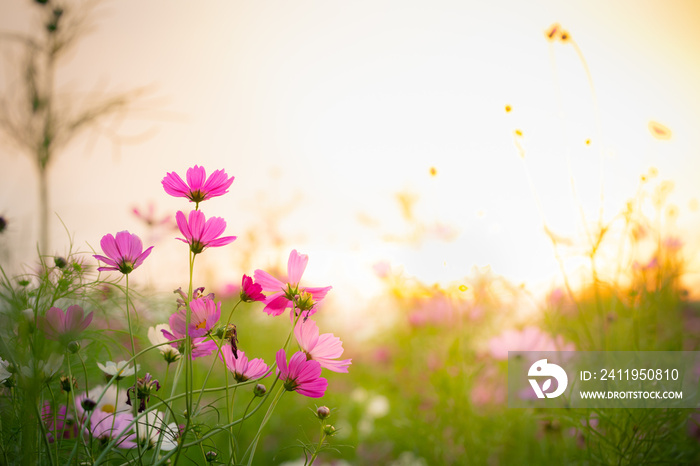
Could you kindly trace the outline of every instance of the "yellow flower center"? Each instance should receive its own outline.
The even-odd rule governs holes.
[[[105,404],[99,409],[103,412],[108,413],[113,413],[115,412],[115,408],[114,405],[109,404]]]

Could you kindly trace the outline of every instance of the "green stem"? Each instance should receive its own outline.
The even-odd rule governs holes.
[[[321,435],[319,443],[314,452],[308,464],[308,466],[312,466],[315,460],[320,452],[324,442],[326,435],[324,430],[324,426],[322,423],[321,428]]]
[[[37,405],[34,405],[37,417],[41,431],[45,446],[47,450],[47,456],[49,460],[49,465],[53,466],[54,462],[52,457],[51,452],[50,446],[48,441],[47,434],[43,421],[41,414]]]
[[[137,394],[138,376],[138,366],[135,361],[136,355],[133,331],[130,317],[129,304],[129,275],[126,273],[126,285],[125,289],[127,318],[132,352],[132,358],[134,361],[134,394],[135,398],[138,398]],[[139,457],[139,461],[141,464],[142,451],[139,432],[139,426],[136,422],[135,429],[137,446]],[[136,414],[138,409],[138,400],[136,399],[133,406],[134,414]],[[114,416],[113,423],[116,417],[116,415]]]
[[[280,387],[280,388],[275,397],[271,403],[262,421],[257,433],[249,447],[243,457],[244,458],[248,455],[248,460],[247,465],[251,466],[252,462],[263,427],[264,428],[281,397],[285,391],[285,387]]]
[[[190,335],[189,328],[191,320],[191,310],[190,303],[193,299],[193,281],[194,261],[196,256],[190,248],[189,255],[189,282],[187,300],[186,304],[185,349],[184,357],[185,359],[185,393],[187,414],[186,419],[185,428],[182,434],[182,441],[178,446],[174,464],[177,464],[180,455],[183,448],[184,442],[190,427],[191,421],[193,414],[192,406],[193,396],[193,366],[191,354],[192,354],[192,339]]]
[[[70,359],[70,354],[71,353],[67,352],[67,363],[70,383],[71,389],[70,393],[67,395],[73,394],[73,406],[76,413],[78,412],[77,401],[75,397],[74,388],[72,384],[73,379],[71,366]],[[87,456],[92,457],[86,443],[85,439],[82,433],[83,425],[82,427],[79,422],[78,425],[80,430],[78,435],[84,446]],[[68,408],[68,402],[66,406]]]
[[[182,357],[178,363],[174,377],[171,390],[170,399],[173,397],[178,383],[181,372],[182,366]],[[162,440],[165,430],[164,428],[159,437],[155,453],[154,455],[154,459],[157,458],[160,453]],[[168,425],[170,415],[171,407],[165,413],[163,423],[164,427]],[[168,372],[170,364],[166,368],[166,375],[165,379],[167,383]],[[167,403],[165,407],[168,407]]]

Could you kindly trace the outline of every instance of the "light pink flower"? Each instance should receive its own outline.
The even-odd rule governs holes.
[[[200,357],[211,355],[218,348],[216,344],[213,340],[206,340],[206,337],[196,337],[191,339],[192,348],[191,349],[191,357],[193,360]],[[162,329],[161,331],[165,338],[169,340],[169,341],[185,339],[185,334],[180,334],[172,333],[168,330]],[[171,343],[171,346],[178,349],[181,354],[185,355],[184,341]]]
[[[45,401],[42,410],[42,419],[47,431],[46,435],[49,442],[53,443],[57,437],[67,439],[77,437],[78,431],[78,426],[72,415],[67,414],[67,409],[65,405],[61,405],[57,412],[55,414],[55,423],[54,420],[54,414],[48,401]]]
[[[106,442],[117,438],[116,446],[120,448],[132,448],[137,445],[132,441],[133,435],[132,429],[129,425],[133,420],[133,415],[128,412],[110,413],[98,410],[93,412],[90,421],[90,431],[93,438]]]
[[[321,367],[325,368],[334,372],[339,372],[348,373],[348,367],[351,363],[351,359],[337,360],[343,353],[342,341],[337,337],[330,333],[319,335],[319,330],[317,324],[312,320],[309,319],[305,321],[299,321],[294,330],[295,336],[303,352],[307,354],[307,359],[318,361]]]
[[[186,322],[187,308],[182,308],[170,316],[169,320],[169,324],[173,334],[185,336],[187,333],[192,337],[203,337],[208,333],[219,320],[221,312],[221,302],[216,303],[207,297],[202,297],[190,301],[190,322],[188,332],[186,332]]]
[[[306,317],[315,313],[314,307],[316,303],[325,297],[328,292],[333,287],[311,287],[301,288],[299,284],[308,262],[308,255],[300,254],[294,249],[290,254],[288,261],[287,272],[288,277],[287,284],[273,277],[268,273],[259,269],[255,271],[254,276],[257,283],[261,285],[263,290],[274,292],[266,298],[264,311],[270,315],[280,315],[287,308],[291,308],[295,303],[295,299],[299,299],[305,293],[310,294],[313,298],[313,303],[307,303],[303,306],[299,306],[298,301],[295,305],[303,311],[308,311]]]
[[[219,217],[211,217],[207,221],[202,211],[194,210],[189,213],[188,220],[182,211],[178,211],[176,215],[176,220],[181,233],[184,235],[185,239],[176,238],[190,245],[191,251],[195,254],[200,253],[208,247],[220,247],[228,244],[234,241],[238,237],[234,236],[220,237],[223,233],[226,227],[226,221]]]
[[[187,198],[192,202],[198,203],[208,199],[226,194],[234,179],[233,175],[229,178],[224,170],[215,170],[207,179],[204,167],[195,166],[187,170],[187,182],[186,184],[176,172],[167,173],[161,182],[167,194],[176,197],[183,197]]]
[[[237,350],[238,358],[234,357],[231,346],[226,344],[222,347],[220,357],[225,363],[228,369],[232,372],[234,377],[237,382],[243,382],[252,379],[257,379],[264,376],[269,368],[264,362],[264,360],[260,358],[250,360],[246,357],[244,351]]]
[[[155,205],[153,202],[149,202],[146,210],[143,211],[137,207],[132,207],[132,212],[136,217],[142,221],[149,227],[156,227],[170,224],[170,226],[174,227],[171,215],[167,215],[158,219],[155,214]]]
[[[296,391],[303,395],[314,398],[319,398],[324,395],[328,385],[327,379],[321,377],[321,366],[317,361],[311,360],[307,360],[306,354],[300,351],[296,353],[290,358],[289,365],[287,365],[286,354],[283,348],[277,352],[276,357],[278,376],[283,383],[284,387],[287,391]]]
[[[106,256],[98,255],[93,256],[98,260],[103,262],[109,266],[105,267],[98,267],[98,271],[118,271],[124,274],[128,274],[136,268],[139,267],[148,256],[153,248],[153,245],[143,252],[143,246],[140,238],[136,234],[131,234],[127,231],[121,231],[116,234],[116,239],[110,234],[103,236],[100,243],[103,251]]]
[[[516,330],[510,329],[503,332],[489,341],[489,349],[492,356],[497,359],[508,359],[508,351],[575,351],[576,349],[573,343],[566,342],[560,334],[555,339],[535,326],[528,326],[521,330]]]
[[[41,326],[47,339],[54,340],[63,340],[68,341],[76,339],[81,332],[86,329],[91,322],[93,317],[93,311],[85,317],[82,307],[78,305],[73,305],[68,307],[65,312],[59,308],[53,307],[48,310],[45,317],[41,321]]]

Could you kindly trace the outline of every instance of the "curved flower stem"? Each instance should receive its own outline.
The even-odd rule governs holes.
[[[173,399],[174,394],[182,371],[182,358],[179,359],[172,384],[171,392],[169,400]],[[172,409],[164,400],[162,404],[163,404],[168,408],[165,413],[163,423],[164,427],[168,425],[169,419]],[[161,449],[162,440],[165,429],[163,429],[160,434],[158,440],[155,454],[154,455],[154,459],[158,457]],[[165,379],[167,383],[167,376],[170,364],[166,368],[166,375]],[[173,418],[175,417],[173,413]]]
[[[184,340],[180,339],[153,345],[142,350],[126,362],[127,366],[135,360],[136,358],[149,351],[163,345],[175,343]],[[99,457],[97,459],[94,464],[98,464],[117,442],[117,439],[113,439],[103,450]],[[98,405],[106,393],[108,388],[113,384],[117,382],[116,378],[112,377],[107,383],[99,397],[95,401]],[[78,443],[76,442],[69,458],[66,464],[71,464],[77,452]],[[85,421],[85,425],[89,425],[92,415],[95,411],[94,410],[89,413],[87,418]],[[145,410],[137,419],[146,414]]]
[[[285,387],[280,387],[279,391],[278,391],[270,405],[263,419],[256,435],[253,440],[251,444],[243,456],[244,459],[248,455],[248,460],[247,465],[251,466],[252,462],[262,430],[268,421],[270,417],[281,397],[285,391]]]
[[[126,309],[129,332],[131,344],[132,358],[134,361],[134,394],[137,398],[138,372],[138,366],[136,363],[136,353],[135,349],[134,338],[130,316],[129,305],[129,275],[126,273],[126,285],[125,289],[126,303]],[[139,434],[139,426],[137,422],[135,428],[136,436],[136,440],[139,456],[139,461],[140,463],[143,452],[142,451]],[[135,401],[133,408],[135,413],[137,412],[138,406]],[[129,399],[127,391],[127,401]],[[115,419],[113,419],[114,424]]]
[[[68,395],[73,395],[73,407],[76,413],[78,412],[77,401],[75,395],[74,388],[72,385],[73,378],[70,360],[70,352],[67,352],[67,363],[70,385],[71,383],[71,390]],[[90,457],[92,456],[87,446],[85,438],[82,434],[83,426],[82,427],[78,421],[80,431],[78,435],[85,449],[87,456]],[[68,407],[68,402],[65,406]]]
[[[247,406],[241,419],[241,422],[239,426],[238,432],[236,435],[237,439],[239,437],[242,429],[243,421],[244,420],[246,419],[246,414],[248,413],[248,409],[249,409],[252,403],[255,399],[255,396],[253,396]]]
[[[41,431],[41,435],[48,453],[47,456],[49,460],[49,464],[52,466],[54,465],[53,457],[52,457],[50,445],[48,441],[47,433],[43,421],[41,414],[37,405],[35,404],[34,406]],[[76,445],[77,448],[77,442]]]
[[[312,466],[319,453],[321,450],[324,441],[326,436],[324,428],[325,426],[325,421],[324,423],[321,427],[321,433],[320,440],[309,462],[308,461],[308,466]]]
[[[211,365],[206,375],[203,383],[202,388],[206,387],[206,385],[215,365],[217,360],[216,356],[213,360]],[[194,410],[195,413],[198,412],[202,397],[204,391],[200,391]],[[217,354],[221,353],[223,338],[218,341],[216,339],[212,339],[217,345]],[[228,381],[225,386],[227,397],[228,397]],[[227,400],[227,406],[228,404],[228,399]]]
[[[231,321],[233,313],[234,313],[237,307],[243,300],[239,300],[234,306],[230,313],[226,323],[224,327],[224,332],[226,328],[227,328]],[[217,359],[218,358],[214,358],[211,364],[202,387],[203,388],[205,387],[209,377],[216,363]],[[212,340],[217,344],[218,350],[218,354],[220,354],[223,346],[223,342],[225,337],[222,335],[218,342],[213,337]],[[201,400],[202,395],[201,391],[195,406],[195,412],[198,411]],[[226,381],[227,399],[227,406],[228,404],[228,381]],[[225,369],[227,369],[224,361],[222,361],[224,365]]]
[[[248,414],[242,418],[232,422],[226,425],[213,428],[206,434],[205,434],[196,441],[184,445],[183,448],[188,448],[197,444],[217,434],[222,431],[224,431],[237,424],[241,423],[254,415],[265,402],[270,394],[265,395],[253,410]],[[176,454],[177,450],[174,449],[155,462],[154,466],[157,466],[169,460],[172,455]],[[207,391],[222,390],[225,388],[221,387],[216,389],[207,389]],[[275,388],[276,380],[271,389],[271,390]],[[185,396],[184,395],[180,395],[174,398]],[[248,382],[237,384],[242,385]]]
[[[191,419],[193,415],[192,405],[193,397],[193,373],[192,350],[192,339],[190,335],[189,328],[191,320],[191,308],[190,303],[193,298],[193,281],[194,263],[196,256],[190,248],[189,255],[189,282],[187,300],[186,304],[185,347],[184,357],[185,361],[185,398],[187,413],[185,427],[182,436],[182,441],[178,446],[174,464],[177,464],[181,452],[183,448],[184,441],[190,428],[191,423]]]
[[[226,392],[227,404],[226,408],[227,412],[227,423],[230,424],[233,416],[233,410],[237,388],[238,387],[234,387],[233,394],[230,399],[230,403],[229,404],[228,387],[228,370],[225,374],[226,388]],[[230,457],[235,464],[236,448],[237,443],[233,435],[233,426],[231,426],[229,430],[230,436],[229,434]]]

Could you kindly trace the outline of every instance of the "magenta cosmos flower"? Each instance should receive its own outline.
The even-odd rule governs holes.
[[[224,345],[221,349],[220,359],[225,362],[228,369],[233,373],[234,379],[238,382],[243,382],[252,379],[256,379],[264,377],[269,368],[260,357],[250,360],[246,357],[244,352],[240,350],[237,351],[238,357],[234,357],[232,349],[230,345]]]
[[[287,274],[287,283],[283,283],[266,272],[258,269],[254,272],[255,281],[262,286],[262,290],[274,292],[266,298],[264,311],[270,315],[279,316],[286,308],[290,308],[294,305],[302,311],[308,311],[307,316],[315,314],[315,304],[326,296],[331,287],[311,287],[301,288],[299,284],[308,262],[308,255],[300,254],[294,249],[290,254],[288,261]],[[310,295],[310,301],[306,295]]]
[[[166,174],[162,181],[162,184],[167,194],[176,197],[184,197],[197,204],[208,199],[226,194],[234,179],[233,175],[229,178],[224,170],[215,170],[207,179],[204,167],[195,166],[187,170],[187,183],[185,183],[179,175],[173,172]]]
[[[182,211],[178,211],[176,215],[177,224],[181,232],[185,238],[176,238],[190,245],[191,251],[195,254],[200,253],[208,247],[218,247],[226,245],[234,241],[238,237],[234,236],[220,237],[223,233],[226,227],[226,221],[219,217],[212,217],[206,220],[205,216],[201,211],[195,210],[190,212],[187,220]]]
[[[254,283],[252,278],[244,274],[242,278],[241,290],[240,295],[240,299],[245,302],[264,301],[266,297],[262,292],[262,287],[260,284]]]
[[[278,376],[283,383],[286,391],[296,391],[303,395],[314,398],[319,398],[323,396],[328,385],[328,381],[321,376],[321,366],[317,361],[311,360],[307,360],[306,354],[300,351],[294,354],[287,365],[285,349],[280,349],[276,355],[276,360],[278,368]]]
[[[98,255],[93,256],[98,260],[103,262],[109,266],[98,267],[98,271],[118,271],[124,274],[128,274],[141,265],[151,252],[153,245],[144,251],[141,239],[136,234],[131,234],[127,231],[121,231],[116,234],[116,238],[109,234],[103,236],[100,243],[103,251],[106,256]]]
[[[183,308],[170,316],[169,321],[170,328],[175,335],[184,335],[188,334],[192,337],[202,337],[206,335],[220,319],[221,309],[221,303],[216,303],[207,297],[201,297],[190,301],[190,323],[188,329],[186,323],[186,317],[187,309]],[[186,328],[189,330],[187,333]]]
[[[307,359],[318,361],[321,367],[325,368],[334,372],[339,372],[348,373],[348,367],[351,363],[351,359],[337,360],[343,353],[342,341],[337,337],[329,333],[319,335],[319,330],[317,324],[311,319],[298,322],[294,330],[294,333],[301,349],[307,355]]]
[[[68,307],[65,313],[62,309],[55,307],[50,308],[46,313],[45,317],[41,321],[41,326],[47,339],[54,340],[62,340],[66,341],[75,340],[82,331],[86,329],[91,322],[93,317],[93,311],[85,317],[83,308],[78,305],[73,305]]]

